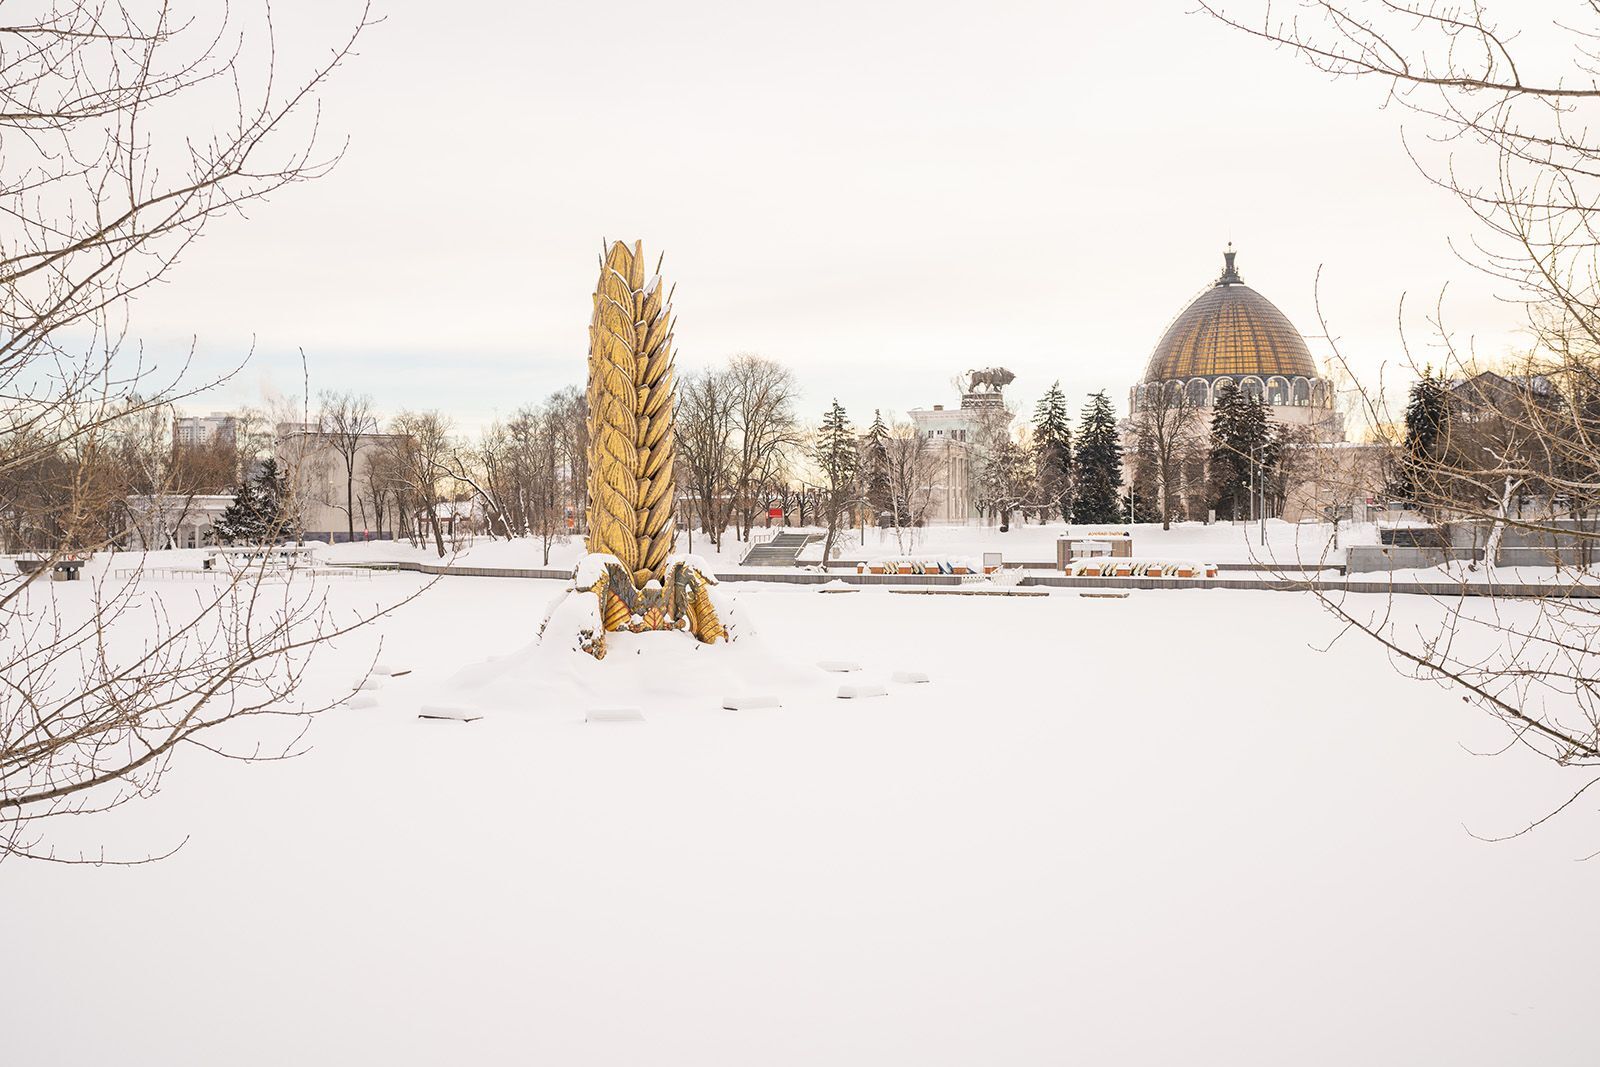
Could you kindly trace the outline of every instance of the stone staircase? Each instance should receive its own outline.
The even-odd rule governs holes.
[[[816,535],[810,534],[781,532],[768,541],[753,543],[740,562],[741,566],[762,567],[791,567],[795,565],[796,558],[803,546]]]

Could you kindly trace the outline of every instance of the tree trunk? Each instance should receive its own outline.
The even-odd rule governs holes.
[[[434,538],[438,555],[441,559],[447,554],[442,535],[442,529],[437,514],[436,505],[429,505],[429,522]]]
[[[1505,481],[1504,489],[1498,502],[1496,516],[1485,544],[1484,561],[1486,568],[1491,570],[1498,565],[1498,555],[1503,534],[1505,520],[1509,514],[1513,493],[1520,488],[1520,481],[1514,481],[1509,475]]]

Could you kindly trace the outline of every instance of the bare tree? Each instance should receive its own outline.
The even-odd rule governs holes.
[[[817,515],[820,492],[816,487],[803,483],[785,483],[778,486],[774,492],[774,498],[785,514],[785,523],[792,525],[803,526],[810,525]]]
[[[1132,420],[1136,456],[1147,460],[1151,470],[1145,472],[1153,483],[1163,529],[1170,529],[1173,515],[1183,507],[1185,472],[1193,467],[1191,457],[1204,448],[1203,437],[1207,427],[1204,409],[1193,403],[1180,382],[1156,383],[1141,391]]]
[[[721,370],[707,369],[686,376],[679,385],[675,423],[677,442],[678,483],[693,500],[701,526],[718,551],[736,499],[737,475],[735,443],[738,395],[728,375]]]
[[[366,485],[367,500],[375,528],[381,533],[385,531],[396,532],[396,527],[391,525],[401,522],[405,516],[405,484],[401,467],[401,451],[392,439],[385,438],[373,451],[368,462]]]
[[[1013,511],[1022,504],[1009,489],[995,495],[987,491],[1004,485],[1009,474],[1021,461],[1010,453],[1013,442],[1012,427],[1015,420],[1015,408],[1009,403],[997,399],[969,410],[973,424],[962,458],[972,472],[970,483],[976,490],[974,502],[981,516],[999,520],[1002,503]]]
[[[533,415],[526,437],[527,505],[529,528],[540,541],[544,566],[548,566],[551,547],[554,541],[565,536],[565,501],[571,498],[564,481],[563,409],[559,398],[553,398]]]
[[[725,373],[733,397],[732,424],[735,451],[731,481],[738,523],[738,536],[747,541],[757,514],[766,511],[768,498],[785,479],[790,454],[800,446],[802,438],[794,407],[798,390],[792,372],[776,362],[754,354],[739,354],[731,359]]]
[[[372,434],[376,432],[378,422],[371,411],[371,397],[347,392],[324,391],[321,395],[316,428],[321,439],[341,463],[344,487],[341,501],[332,502],[347,518],[347,539],[355,541],[355,517],[359,496],[356,490],[358,462],[364,445],[370,447]]]
[[[587,532],[579,525],[584,523],[588,504],[588,429],[586,392],[578,386],[569,386],[553,392],[547,402],[554,421],[562,470],[562,480],[565,488],[562,525],[569,532]]]
[[[457,447],[450,457],[450,471],[455,480],[468,486],[474,497],[484,509],[490,535],[511,538],[526,532],[525,520],[520,507],[511,442],[506,426],[497,421],[484,429],[475,448]]]
[[[977,499],[980,509],[998,519],[1002,533],[1008,530],[1013,516],[1020,512],[1025,515],[1028,508],[1038,506],[1037,495],[1038,481],[1033,460],[1034,452],[1023,428],[1016,434],[1002,432],[990,436],[980,457],[980,467],[977,480]]]
[[[770,359],[747,353],[732,357],[725,368],[708,368],[689,375],[680,383],[675,424],[678,442],[679,485],[692,500],[702,527],[720,551],[723,532],[731,523],[738,537],[747,540],[755,520],[786,483],[789,461],[801,446],[802,437],[795,413],[797,387],[791,371]]]
[[[238,484],[250,476],[259,462],[275,450],[275,430],[271,416],[264,408],[246,405],[235,412],[235,429],[234,436],[237,465],[233,483]]]
[[[568,534],[567,520],[577,502],[569,480],[574,469],[568,451],[570,395],[564,391],[553,395],[541,406],[520,408],[507,424],[495,424],[485,431],[470,468],[458,449],[451,462],[450,474],[468,487],[506,536],[533,536],[540,540],[544,565],[548,565],[552,545]]]
[[[899,551],[903,554],[911,550],[916,530],[926,522],[933,504],[939,465],[935,452],[910,422],[895,421],[890,424],[886,447],[887,458],[886,469],[890,504],[889,525],[894,531]]]
[[[1487,5],[1418,0],[1334,0],[1301,6],[1288,16],[1264,2],[1245,5],[1201,0],[1202,7],[1227,24],[1292,51],[1335,77],[1377,81],[1390,103],[1415,115],[1429,136],[1452,149],[1446,161],[1414,153],[1424,177],[1460,201],[1471,234],[1459,245],[1470,264],[1506,284],[1505,297],[1524,303],[1536,342],[1506,399],[1470,404],[1440,453],[1424,457],[1422,476],[1411,490],[1431,512],[1462,521],[1449,534],[1479,536],[1490,565],[1513,530],[1522,543],[1549,546],[1544,562],[1570,583],[1593,587],[1587,550],[1600,536],[1594,521],[1567,517],[1575,501],[1581,511],[1600,489],[1600,425],[1591,384],[1600,379],[1600,126],[1593,121],[1600,106],[1600,4],[1577,4],[1562,22],[1537,28],[1492,19]],[[1395,609],[1373,614],[1332,596],[1322,601],[1342,622],[1382,643],[1395,661],[1419,678],[1445,682],[1509,728],[1512,739],[1568,766],[1600,766],[1600,611],[1587,599],[1504,600],[1491,583],[1471,591],[1490,594],[1442,602],[1442,620],[1435,629],[1400,624]],[[1457,347],[1442,315],[1435,316],[1436,345],[1445,351],[1447,382],[1471,382],[1478,361]],[[1370,425],[1393,425],[1380,391],[1361,394]],[[1537,485],[1544,502],[1530,513],[1518,507],[1521,494]],[[1554,389],[1550,402],[1531,398],[1545,386]],[[1522,16],[1526,10],[1506,3],[1503,13]],[[1533,40],[1557,49],[1535,54]],[[1590,776],[1573,799],[1600,781]]]
[[[63,813],[101,810],[155,789],[172,754],[184,744],[255,760],[274,753],[219,727],[258,715],[303,715],[292,702],[310,651],[349,625],[330,622],[320,597],[238,576],[175,620],[140,605],[136,581],[96,585],[89,613],[73,619],[51,608],[49,589],[34,583],[58,557],[111,544],[105,506],[118,424],[158,411],[164,424],[174,403],[216,383],[189,379],[186,362],[159,377],[124,339],[129,298],[173,274],[184,252],[220,214],[241,214],[266,196],[326,173],[341,153],[317,146],[318,97],[368,21],[365,13],[326,59],[295,82],[273,69],[275,51],[267,7],[213,5],[182,15],[169,4],[57,0],[0,26],[0,213],[0,393],[0,480],[31,470],[51,472],[44,566],[30,573],[0,578],[0,856],[41,854],[33,820]],[[173,470],[150,470],[146,485],[171,484]],[[142,639],[117,640],[126,620]]]
[[[439,489],[441,480],[452,475],[446,462],[452,451],[449,433],[451,423],[437,412],[401,411],[391,422],[392,443],[391,448],[395,473],[403,482],[410,498],[433,536],[437,552],[441,558],[448,555],[438,512],[442,499]]]
[[[234,442],[224,439],[181,443],[174,434],[175,410],[169,406],[149,405],[136,397],[129,399],[130,414],[109,426],[110,449],[105,452],[115,466],[115,474],[102,483],[115,492],[117,498],[109,503],[108,527],[115,532],[122,524],[134,527],[141,545],[151,548],[177,547],[173,538],[187,521],[200,494],[220,494],[235,484],[236,459]]]
[[[6,552],[26,552],[52,561],[59,553],[90,551],[115,539],[127,525],[124,501],[128,483],[127,470],[117,450],[104,446],[103,435],[70,438],[64,441],[41,440],[32,435],[0,435],[0,515]],[[0,578],[0,590],[7,588]]]

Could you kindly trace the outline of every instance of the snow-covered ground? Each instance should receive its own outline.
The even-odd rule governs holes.
[[[1332,549],[1332,526],[1320,523],[1291,524],[1272,519],[1266,525],[1266,542],[1263,546],[1258,525],[1183,523],[1164,531],[1159,524],[1016,524],[1003,534],[994,525],[939,525],[911,531],[903,542],[893,530],[867,529],[863,550],[860,530],[849,532],[840,556],[876,558],[906,554],[914,556],[981,557],[984,552],[1000,552],[1007,561],[1054,564],[1057,540],[1064,536],[1091,537],[1097,532],[1131,533],[1134,554],[1146,558],[1195,558],[1218,563],[1260,562],[1292,565],[1342,563],[1344,546],[1378,541],[1374,524],[1344,524],[1339,531],[1339,550]],[[820,560],[820,547],[812,544],[806,558]]]
[[[1595,850],[1600,825],[1588,808],[1505,845],[1472,838],[1518,829],[1562,799],[1575,780],[1518,749],[1485,759],[1503,738],[1450,692],[1397,677],[1375,645],[1349,637],[1323,654],[1336,626],[1309,595],[1223,591],[1136,592],[1125,599],[940,597],[727,583],[744,639],[705,648],[680,635],[616,636],[601,664],[533,634],[559,582],[449,577],[402,611],[320,656],[309,687],[324,693],[357,680],[373,658],[414,671],[314,723],[305,757],[252,767],[186,751],[155,799],[53,828],[54,843],[135,855],[189,842],[167,861],[124,869],[0,863],[6,931],[0,971],[0,1061],[9,1064],[1040,1064],[1593,1064],[1590,912],[1600,867],[1573,861]],[[327,581],[341,607],[393,601],[421,584],[412,573]],[[87,610],[87,583],[42,586],[69,616]],[[638,706],[645,724],[584,724],[591,707]],[[781,709],[722,711],[726,696],[775,693]],[[422,705],[468,708],[479,722],[419,721]],[[838,685],[881,682],[887,697],[839,701]],[[177,605],[191,585],[151,580],[149,591]],[[1412,596],[1393,608],[1426,623],[1432,602]],[[823,673],[820,660],[855,660],[859,673]],[[893,683],[894,671],[926,671],[927,686]]]
[[[944,525],[915,530],[898,540],[893,530],[867,529],[864,543],[859,529],[839,534],[837,557],[849,560],[904,559],[963,563],[977,569],[986,553],[1000,552],[1004,561],[1053,566],[1058,538],[1092,536],[1094,532],[1129,533],[1138,559],[1256,565],[1262,578],[1342,567],[1347,547],[1379,542],[1375,523],[1343,523],[1334,548],[1332,526],[1324,523],[1293,524],[1271,519],[1265,526],[1264,543],[1260,525],[1182,523],[1164,531],[1158,524],[1088,526],[1055,524],[1015,526],[1003,534],[994,525]],[[431,544],[415,545],[403,540],[320,546],[319,557],[331,562],[408,560],[482,567],[545,568],[542,543],[525,537],[508,541],[478,537],[440,558]],[[1590,584],[1592,579],[1573,568],[1535,567],[1470,568],[1462,562],[1437,567],[1354,574],[1356,580],[1400,583],[1467,582],[1475,583]],[[772,570],[739,565],[749,546],[728,531],[721,554],[697,531],[693,549],[718,573]],[[548,568],[569,570],[583,554],[583,539],[574,537],[552,544]],[[800,552],[799,564],[814,566],[821,560],[822,542],[814,540]],[[680,533],[678,550],[687,551],[689,539]],[[1233,579],[1248,577],[1248,571],[1224,574]]]
[[[971,525],[934,526],[908,532],[903,545],[892,530],[867,529],[864,548],[859,529],[840,534],[839,555],[843,558],[881,558],[899,556],[981,559],[984,552],[1000,552],[1007,561],[1054,564],[1057,540],[1063,536],[1086,536],[1096,531],[1131,531],[1136,555],[1146,558],[1191,558],[1220,563],[1266,563],[1287,566],[1342,564],[1345,546],[1378,541],[1374,524],[1345,524],[1339,532],[1339,550],[1332,549],[1332,528],[1326,524],[1292,524],[1274,520],[1266,524],[1266,545],[1261,543],[1259,526],[1188,523],[1164,530],[1157,524],[1122,525],[1030,524],[1015,526],[1003,534],[995,526]],[[480,536],[451,553],[449,559],[464,565],[527,568],[545,567],[542,544],[534,539],[498,540]],[[322,555],[331,561],[413,560],[438,563],[439,557],[431,544],[415,546],[404,540],[327,546]],[[735,571],[749,546],[727,533],[720,555],[698,530],[693,537],[692,552],[705,558],[719,572]],[[581,537],[557,541],[550,547],[549,568],[571,568],[584,551]],[[821,542],[812,542],[801,555],[802,562],[821,561]],[[690,538],[680,532],[677,549],[690,552]]]
[[[477,536],[456,546],[447,545],[447,555],[442,561],[432,541],[417,545],[405,540],[356,542],[322,546],[317,550],[319,557],[333,563],[411,560],[435,564],[446,562],[467,566],[530,569],[550,569],[570,571],[586,552],[582,537],[564,537],[551,542],[547,563],[542,540],[535,538],[496,539],[485,536]],[[697,532],[692,541],[694,554],[701,556],[718,570],[735,568],[750,546],[727,535],[720,555],[709,540]],[[690,538],[680,533],[676,550],[689,552]]]

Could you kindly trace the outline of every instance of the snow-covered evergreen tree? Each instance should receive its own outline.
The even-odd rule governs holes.
[[[837,534],[844,521],[849,506],[857,500],[859,484],[860,457],[859,444],[845,409],[834,399],[817,432],[813,456],[823,480],[821,507],[826,527],[823,551],[823,566],[827,566]]]
[[[1119,508],[1123,521],[1130,521],[1134,523],[1161,523],[1161,515],[1153,496],[1144,491],[1136,480],[1133,487],[1121,497]]]
[[[882,418],[881,411],[875,409],[873,422],[861,444],[861,461],[864,496],[878,526],[887,526],[895,512],[892,497],[888,449],[889,431]]]
[[[1113,408],[1104,390],[1091,395],[1082,412],[1074,462],[1074,497],[1072,511],[1073,521],[1080,523],[1113,523],[1119,521],[1122,449]]]
[[[253,479],[246,478],[235,490],[234,499],[213,524],[213,533],[218,540],[226,544],[259,541],[260,528],[260,504]]]
[[[1448,416],[1448,385],[1442,377],[1433,374],[1431,367],[1426,367],[1422,376],[1410,389],[1404,418],[1405,429],[1401,455],[1394,479],[1389,488],[1390,494],[1405,501],[1418,502],[1428,494],[1428,466],[1437,458],[1441,443],[1445,436]]]
[[[261,463],[254,474],[244,479],[236,490],[234,499],[212,527],[216,537],[227,544],[260,544],[275,541],[281,537],[287,491],[285,480],[274,459],[268,458]]]
[[[1259,478],[1268,478],[1277,460],[1265,406],[1260,399],[1250,397],[1230,382],[1224,382],[1217,390],[1212,421],[1209,472],[1214,506],[1220,518],[1238,519],[1250,517],[1252,487],[1260,488]]]
[[[1037,480],[1036,496],[1042,520],[1047,516],[1058,514],[1063,521],[1070,521],[1072,508],[1073,457],[1070,424],[1066,397],[1056,380],[1036,405],[1033,422],[1034,462]]]
[[[275,459],[268,458],[262,462],[257,475],[257,490],[265,529],[263,534],[272,540],[281,540],[286,536],[290,504],[287,478]]]

